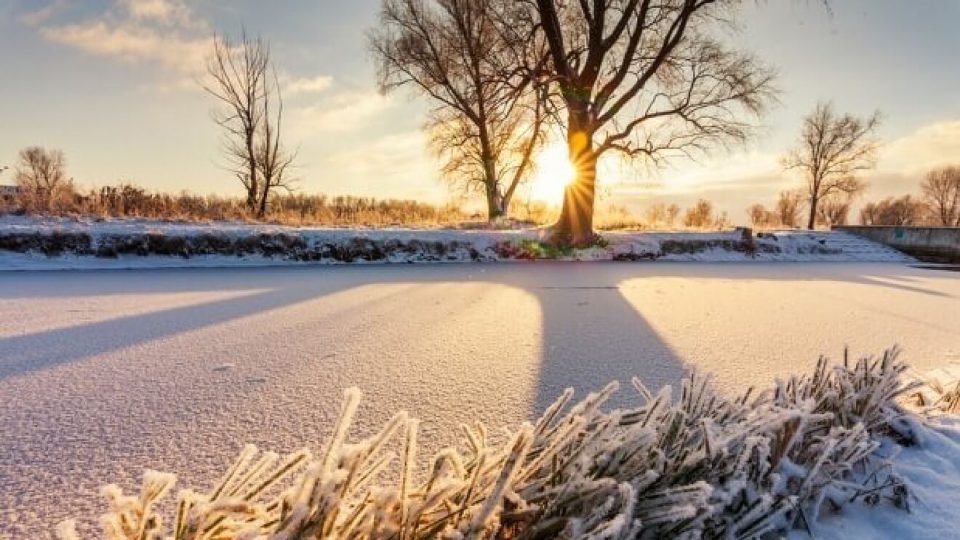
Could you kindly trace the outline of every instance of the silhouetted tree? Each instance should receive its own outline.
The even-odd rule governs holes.
[[[244,31],[238,43],[225,36],[214,36],[212,53],[207,63],[208,82],[201,84],[204,89],[221,102],[222,107],[214,112],[214,120],[224,131],[224,151],[229,163],[229,168],[241,182],[247,193],[246,204],[249,211],[261,218],[265,214],[271,189],[278,187],[290,188],[286,173],[294,158],[294,154],[286,153],[281,143],[281,131],[283,108],[279,85],[271,64],[269,45],[261,38],[249,38]],[[276,113],[271,113],[274,99],[276,103]]]
[[[378,61],[380,88],[385,92],[409,84],[435,102],[428,124],[432,147],[445,161],[444,174],[455,182],[466,182],[467,187],[479,187],[485,194],[489,220],[505,214],[518,186],[531,173],[533,155],[544,139],[545,103],[536,86],[536,73],[532,70],[524,70],[523,56],[531,53],[536,41],[522,38],[515,29],[503,24],[502,16],[495,8],[506,6],[484,0],[383,0],[379,27],[370,34],[370,45]]]
[[[63,152],[59,150],[51,150],[38,146],[31,146],[20,151],[19,158],[14,170],[14,180],[18,188],[18,196],[25,207],[42,210],[48,210],[57,191],[67,186],[70,182],[65,173],[66,160]]]
[[[922,183],[921,188],[925,202],[930,207],[931,213],[940,225],[960,227],[960,167],[950,166],[933,170],[928,173]]]
[[[866,186],[857,177],[858,173],[875,167],[877,143],[873,136],[881,118],[879,112],[863,119],[849,114],[839,115],[830,102],[817,103],[815,110],[805,118],[799,145],[781,160],[785,168],[801,170],[806,178],[809,213],[807,228],[814,229],[817,214],[818,204],[827,197],[843,194],[850,196],[861,191]]]
[[[565,125],[570,159],[577,171],[577,178],[566,190],[561,214],[553,229],[555,240],[578,244],[591,241],[598,158],[611,151],[627,158],[645,157],[657,163],[672,156],[703,152],[714,144],[747,138],[750,129],[742,114],[760,114],[772,96],[772,74],[751,56],[709,36],[708,27],[735,15],[737,0],[602,0],[571,2],[559,0],[531,0],[528,24],[541,31],[549,47],[549,62],[545,67],[566,111]]]

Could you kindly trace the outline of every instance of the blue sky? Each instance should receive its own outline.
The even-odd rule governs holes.
[[[12,164],[19,149],[36,143],[65,150],[71,173],[85,187],[127,180],[155,189],[238,194],[239,186],[219,165],[218,131],[209,118],[213,103],[196,85],[212,32],[236,33],[241,26],[270,40],[287,91],[289,144],[299,147],[302,191],[445,200],[450,192],[437,176],[437,166],[426,151],[420,128],[426,103],[403,93],[384,97],[376,93],[373,66],[366,49],[364,32],[375,24],[379,0],[198,1],[156,0],[0,0],[0,164]],[[869,175],[871,197],[912,192],[924,168],[960,159],[960,66],[955,57],[960,48],[960,0],[835,0],[829,15],[818,0],[746,1],[741,34],[732,37],[778,70],[782,103],[764,118],[759,137],[747,146],[716,154],[700,163],[678,162],[663,171],[624,170],[604,191],[609,199],[638,208],[658,200],[686,203],[700,196],[709,197],[738,220],[751,202],[770,202],[778,190],[797,185],[797,180],[779,172],[775,159],[794,142],[802,117],[820,99],[833,99],[840,110],[864,114],[880,109],[886,118],[880,134],[885,142],[878,170]]]

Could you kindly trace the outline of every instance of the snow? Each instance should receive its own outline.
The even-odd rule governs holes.
[[[862,504],[849,505],[837,513],[824,516],[811,527],[814,538],[826,540],[860,538],[923,539],[956,537],[960,518],[960,459],[960,424],[954,419],[936,425],[925,433],[925,439],[921,445],[904,448],[890,444],[880,450],[881,455],[890,456],[896,472],[904,478],[911,492],[909,513],[887,506],[873,507]],[[796,531],[790,535],[790,540],[801,540],[809,537],[806,532]]]
[[[61,518],[96,516],[105,508],[96,489],[114,481],[130,492],[138,485],[143,468],[177,472],[183,485],[208,486],[247,442],[283,453],[309,444],[314,450],[329,434],[345,387],[358,386],[364,391],[357,436],[368,434],[401,408],[423,421],[419,437],[426,453],[455,442],[459,423],[479,418],[491,426],[519,424],[537,414],[568,385],[582,394],[637,374],[652,388],[675,382],[692,366],[715,373],[719,388],[732,392],[812,368],[819,353],[839,356],[845,344],[858,356],[900,343],[907,359],[922,374],[960,361],[960,342],[955,325],[960,287],[956,274],[895,264],[771,264],[762,262],[714,264],[539,264],[311,267],[0,273],[0,538],[45,538]],[[825,517],[815,531],[826,536],[841,527],[858,537],[883,537],[888,530],[919,538],[960,525],[954,494],[960,482],[957,432],[948,431],[894,458],[899,471],[919,486],[913,515],[891,508]],[[80,521],[81,532],[90,531],[91,523]]]
[[[255,238],[260,235],[283,235],[301,240],[305,250],[320,253],[324,246],[349,246],[358,241],[370,242],[380,247],[391,244],[416,247],[384,250],[380,263],[495,261],[509,257],[503,245],[519,246],[542,239],[543,231],[539,229],[505,230],[411,229],[356,229],[278,226],[237,222],[185,223],[132,219],[97,220],[47,217],[0,216],[0,236],[38,234],[46,236],[61,233],[88,234],[94,249],[119,239],[158,234],[167,238],[197,239],[206,235],[233,241]],[[654,259],[678,261],[752,261],[912,262],[912,258],[888,247],[849,234],[836,232],[779,231],[756,234],[756,252],[749,253],[735,246],[744,240],[740,231],[704,232],[609,232],[602,234],[607,245],[572,252],[555,258],[570,260]],[[291,254],[274,256],[246,255],[142,256],[123,254],[111,258],[68,252],[55,256],[48,256],[36,251],[22,253],[0,249],[0,269],[34,270],[118,268],[223,267],[332,263],[339,261],[328,256],[306,262]],[[443,255],[429,253],[427,244],[444,244]],[[368,262],[363,255],[351,262]]]

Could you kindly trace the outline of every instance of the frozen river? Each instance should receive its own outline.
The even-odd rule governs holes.
[[[854,355],[878,352],[898,343],[906,359],[921,371],[960,359],[960,274],[891,264],[541,264],[367,266],[66,272],[0,272],[0,538],[43,538],[57,521],[69,516],[97,515],[104,509],[96,488],[111,481],[134,487],[144,467],[177,472],[186,483],[208,486],[245,441],[278,451],[319,444],[330,428],[345,387],[358,386],[366,393],[359,419],[372,429],[401,408],[424,421],[421,437],[430,448],[456,443],[456,425],[479,418],[491,425],[514,424],[537,413],[568,385],[584,392],[638,374],[650,387],[676,382],[685,370],[696,368],[714,372],[718,386],[733,392],[811,367],[821,352],[838,358],[846,345]],[[621,390],[621,404],[633,398]]]

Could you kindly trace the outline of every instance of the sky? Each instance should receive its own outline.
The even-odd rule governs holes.
[[[377,92],[373,63],[366,46],[365,32],[375,26],[380,0],[83,0],[0,0],[0,167],[13,164],[20,148],[37,144],[65,151],[70,175],[87,188],[126,180],[156,190],[239,195],[242,187],[223,167],[218,129],[210,119],[215,103],[198,86],[213,32],[237,34],[242,27],[269,40],[284,90],[288,144],[299,149],[297,174],[302,192],[419,199],[442,204],[458,194],[439,178],[439,166],[427,150],[421,127],[430,103],[405,91],[384,96]],[[925,169],[960,160],[960,67],[955,56],[960,49],[960,0],[835,0],[828,11],[819,0],[745,1],[740,32],[729,37],[778,71],[779,103],[760,121],[757,137],[745,145],[718,151],[696,162],[676,161],[663,169],[621,168],[601,179],[603,200],[639,211],[656,201],[688,205],[700,197],[711,199],[735,220],[745,219],[744,208],[756,202],[771,204],[779,191],[801,186],[799,179],[782,172],[777,159],[796,142],[802,118],[819,100],[832,99],[839,110],[864,115],[880,110],[885,119],[879,133],[883,143],[877,169],[866,175],[868,199],[914,192]],[[0,183],[10,182],[9,171],[0,176]]]

